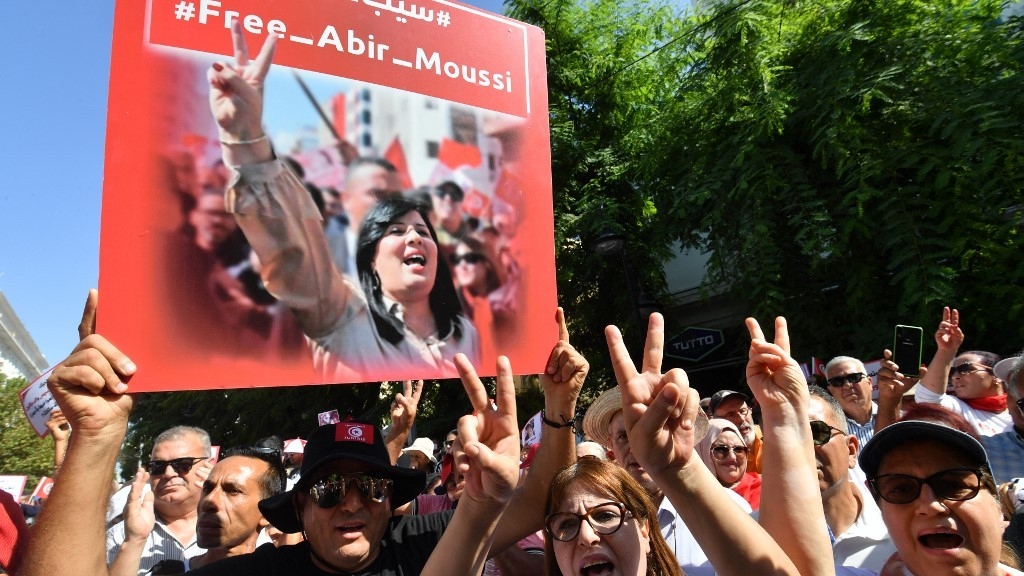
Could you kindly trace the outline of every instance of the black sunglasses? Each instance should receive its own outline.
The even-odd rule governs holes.
[[[171,460],[153,460],[143,463],[142,466],[150,475],[163,474],[169,465],[178,475],[186,475],[198,462],[206,459],[206,457],[184,457]]]
[[[1019,410],[1023,413],[1024,413],[1024,398],[1023,398],[1016,400],[1016,404]]]
[[[746,457],[749,451],[748,447],[742,446],[737,446],[731,447],[722,445],[724,446],[717,446],[712,448],[711,451],[712,456],[717,460],[721,461],[727,458],[731,452],[735,454],[737,458]]]
[[[868,375],[864,373],[856,372],[847,375],[831,378],[826,380],[828,386],[837,388],[841,388],[846,384],[855,385]]]
[[[993,369],[986,367],[975,367],[971,362],[965,362],[952,368],[951,372],[963,376],[975,372],[980,372],[993,373]]]
[[[391,479],[378,478],[361,474],[333,474],[318,481],[309,489],[309,493],[318,507],[325,509],[334,507],[344,498],[354,484],[363,500],[378,503],[384,502],[391,494],[393,483]]]
[[[480,264],[485,262],[487,258],[483,255],[478,253],[467,253],[465,254],[456,254],[452,256],[451,261],[453,265],[457,265],[463,262],[470,264]]]
[[[566,542],[571,541],[577,537],[584,519],[597,534],[608,535],[616,532],[622,525],[625,518],[632,515],[626,509],[624,504],[617,502],[605,502],[586,509],[584,514],[579,514],[568,512],[561,512],[549,514],[545,520],[545,530],[550,536],[559,541]]]
[[[913,502],[919,497],[922,486],[928,484],[937,499],[956,501],[963,501],[972,499],[979,493],[983,474],[980,470],[965,468],[957,468],[940,471],[924,479],[904,474],[884,474],[868,481],[876,495],[886,501],[895,504],[907,504]]]
[[[840,430],[833,427],[822,421],[815,420],[810,422],[810,425],[812,433],[812,439],[815,446],[821,446],[827,444],[831,439],[834,436],[833,431],[841,434],[845,434]]]

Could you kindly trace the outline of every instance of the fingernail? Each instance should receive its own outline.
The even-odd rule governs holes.
[[[129,361],[124,361],[121,366],[122,371],[127,374],[134,373],[137,368],[133,362]]]
[[[119,383],[116,387],[116,391],[118,394],[122,394],[126,392],[128,388],[127,384],[123,383]]]
[[[222,64],[218,62],[213,62],[212,66],[214,70],[219,72],[223,70],[223,66]]]

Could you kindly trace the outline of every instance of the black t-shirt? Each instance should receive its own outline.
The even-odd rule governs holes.
[[[423,516],[397,516],[389,520],[380,551],[372,565],[362,571],[351,573],[351,576],[418,576],[451,520],[454,511],[447,511]],[[271,544],[265,544],[250,554],[228,558],[189,572],[190,576],[336,576],[337,573],[322,571],[312,562],[308,541],[295,545],[276,548]]]

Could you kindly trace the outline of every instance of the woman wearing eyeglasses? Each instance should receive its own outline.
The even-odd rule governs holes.
[[[682,576],[682,570],[660,532],[656,510],[645,490],[618,464],[593,458],[583,458],[561,471],[551,483],[547,503],[545,525],[545,559],[548,576],[574,576],[582,574],[616,574],[624,576]]]
[[[709,432],[697,445],[695,449],[708,468],[713,472],[720,483],[743,497],[750,505],[753,511],[760,509],[761,487],[761,476],[752,472],[747,472],[748,456],[748,449],[737,427],[729,420],[714,418],[709,420]]]
[[[964,334],[960,327],[960,316],[957,310],[944,307],[943,317],[935,334],[935,339],[938,349],[915,392],[915,400],[920,403],[937,403],[962,415],[972,425],[979,435],[992,436],[1012,429],[1012,420],[1007,409],[1007,396],[1001,380],[995,376],[993,369],[1000,357],[992,353],[983,351],[969,351],[957,355],[958,350],[964,339]],[[946,394],[946,382],[952,376],[953,394]]]
[[[881,571],[882,576],[938,576],[962,574],[976,576],[1019,576],[1023,573],[1001,562],[1004,552],[1002,534],[1005,526],[996,487],[986,453],[980,442],[971,435],[936,422],[916,420],[905,420],[887,427],[876,434],[861,452],[860,463],[898,552]]]

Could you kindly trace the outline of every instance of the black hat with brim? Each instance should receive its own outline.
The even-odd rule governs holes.
[[[305,447],[299,480],[293,489],[259,501],[259,509],[270,524],[285,533],[294,533],[303,530],[294,501],[296,494],[309,489],[318,470],[329,463],[337,461],[349,461],[367,465],[360,470],[376,477],[391,479],[393,484],[389,505],[394,509],[414,499],[424,489],[426,476],[422,471],[392,465],[379,428],[371,424],[351,421],[346,421],[319,427],[311,435]]]
[[[964,453],[977,465],[984,467],[991,474],[991,466],[984,447],[977,439],[961,431],[945,425],[928,421],[908,420],[892,424],[875,433],[872,437],[861,449],[859,459],[860,467],[869,479],[877,477],[880,465],[884,457],[894,449],[908,442],[922,440],[936,440]]]

